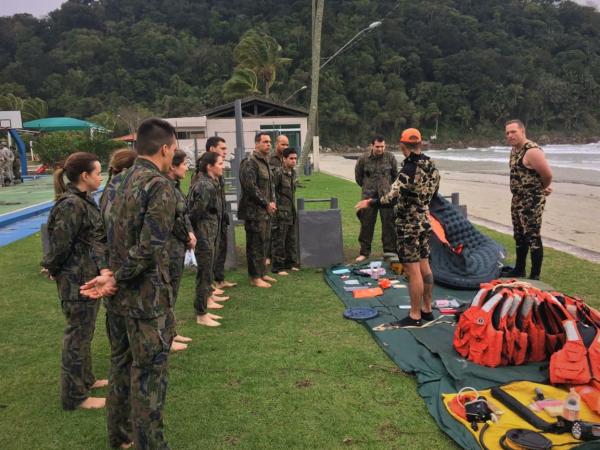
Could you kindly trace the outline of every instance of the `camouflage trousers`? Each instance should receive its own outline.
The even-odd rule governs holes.
[[[63,409],[72,410],[88,398],[89,390],[96,380],[92,370],[91,349],[91,342],[94,334],[97,315],[101,301],[82,301],[74,302],[64,301],[60,303],[67,322],[64,334],[62,347],[61,368],[61,400]]]
[[[178,296],[178,292],[181,281],[183,274],[185,255],[186,249],[184,244],[181,244],[180,248],[173,249],[170,256],[169,267],[169,272],[171,280],[171,284],[173,293],[172,307],[174,310],[176,301]]]
[[[284,270],[288,270],[297,264],[297,254],[296,223],[285,222],[274,220],[271,229],[272,268],[274,273]]]
[[[517,246],[524,247],[528,247],[532,250],[542,249],[541,229],[543,212],[546,200],[545,195],[528,195],[524,196],[518,195],[513,195],[511,205],[511,216],[513,227],[513,235]]]
[[[111,313],[107,313],[107,330],[111,347],[111,367],[107,403],[109,439],[111,446],[116,448],[121,444],[133,440],[136,449],[168,449],[163,430],[163,413],[168,383],[168,357],[174,334],[174,318],[171,309],[164,315],[150,319],[135,319]]]
[[[269,244],[269,240],[271,224],[270,220],[259,221],[249,220],[245,220],[246,242],[246,252],[248,269],[248,273],[251,278],[262,278],[266,273],[265,260],[267,247]]]
[[[212,294],[212,284],[214,280],[214,274],[215,258],[218,248],[218,236],[204,235],[199,233],[197,236],[197,243],[195,248],[195,252],[197,263],[196,281],[195,290],[194,308],[197,315],[203,315],[208,312],[207,307],[208,299]]]
[[[215,258],[214,269],[214,281],[220,282],[225,280],[225,265],[227,254],[228,239],[227,235],[228,231],[228,226],[222,223],[221,227],[217,253]]]
[[[370,256],[372,243],[378,212],[380,217],[382,225],[382,236],[383,252],[395,253],[396,249],[396,236],[394,224],[394,213],[393,208],[387,207],[371,207],[358,211],[357,215],[360,221],[361,225],[359,236],[360,254],[366,256]]]
[[[416,212],[411,214],[399,215],[396,218],[397,252],[400,262],[405,263],[413,263],[421,261],[419,260],[429,258],[430,252],[429,241],[431,230],[431,225],[426,213]]]

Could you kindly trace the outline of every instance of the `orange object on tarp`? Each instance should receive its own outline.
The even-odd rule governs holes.
[[[459,255],[463,252],[463,244],[459,244],[453,248],[447,239],[445,231],[443,226],[434,216],[429,213],[428,215],[432,230],[440,241],[441,242],[449,247],[452,252]]]
[[[574,386],[574,388],[581,398],[587,405],[589,408],[599,414],[600,414],[600,382],[595,380],[591,380],[591,382],[586,385]]]
[[[366,298],[370,298],[378,296],[383,295],[383,291],[380,287],[376,287],[374,288],[370,288],[354,290],[353,293],[353,297],[356,299]]]
[[[383,289],[387,289],[391,287],[391,280],[387,279],[388,278],[384,278],[380,280],[379,279],[378,285]]]

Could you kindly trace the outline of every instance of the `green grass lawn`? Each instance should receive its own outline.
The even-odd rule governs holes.
[[[193,273],[186,273],[176,308],[179,332],[194,339],[188,350],[172,356],[166,412],[166,434],[172,449],[251,448],[255,449],[338,448],[453,448],[452,442],[438,430],[417,393],[414,379],[398,370],[377,346],[363,327],[341,318],[342,304],[326,285],[321,271],[308,269],[281,280],[272,290],[257,290],[248,288],[244,267],[227,275],[241,284],[228,292],[232,298],[220,312],[225,318],[221,328],[209,329],[195,325],[192,305]],[[64,320],[60,311],[55,284],[38,275],[42,249],[38,234],[0,249],[0,449],[108,449],[104,411],[63,412],[58,401],[60,350]],[[577,259],[563,253],[548,250],[542,278],[559,289],[581,295],[592,304],[600,305],[600,298],[594,286],[600,275],[600,266]],[[297,195],[308,198],[338,197],[342,208],[346,257],[351,258],[357,255],[358,222],[352,208],[358,197],[358,188],[352,183],[324,175],[315,175],[303,181]],[[109,354],[102,311],[98,320],[93,352],[96,376],[105,377],[108,370]],[[512,254],[512,237],[484,230],[505,245]],[[381,252],[380,237],[376,234],[374,253]]]

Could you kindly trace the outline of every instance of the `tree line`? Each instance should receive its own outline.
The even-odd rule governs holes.
[[[321,74],[319,121],[321,139],[325,145],[363,143],[374,133],[392,137],[403,127],[418,126],[432,133],[436,123],[449,136],[494,133],[507,118],[518,117],[537,130],[571,134],[592,134],[600,128],[600,12],[568,1],[537,0],[427,0],[415,2],[404,0],[328,0],[325,5],[322,55],[326,58],[372,22],[383,19],[383,25],[365,35],[328,65]],[[208,0],[70,0],[41,20],[26,14],[0,18],[0,108],[24,101],[29,115],[68,115],[97,121],[119,133],[127,133],[147,114],[166,116],[192,115],[250,91],[279,102],[304,85],[310,85],[310,1],[234,0],[223,2]],[[306,89],[288,101],[307,108],[310,93]]]

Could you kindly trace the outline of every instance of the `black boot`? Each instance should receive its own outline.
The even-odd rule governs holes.
[[[532,264],[529,278],[533,280],[539,280],[540,276],[543,258],[543,247],[539,247],[541,248],[531,250],[531,260]]]
[[[525,271],[527,256],[529,250],[529,246],[516,246],[516,261],[514,270],[507,275],[510,277],[525,277]]]

